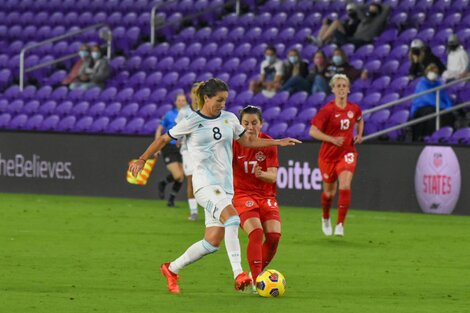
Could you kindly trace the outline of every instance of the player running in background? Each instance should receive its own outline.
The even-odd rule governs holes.
[[[135,175],[141,171],[147,159],[151,157],[173,139],[179,139],[187,135],[188,150],[194,161],[193,184],[196,200],[205,210],[205,221],[206,227],[203,239],[190,246],[182,255],[172,262],[162,264],[160,270],[167,280],[169,292],[179,293],[178,274],[181,269],[206,255],[217,251],[223,238],[226,247],[235,280],[235,290],[242,290],[253,282],[242,269],[241,262],[240,244],[238,237],[238,229],[241,221],[232,203],[233,192],[232,149],[233,140],[237,140],[244,146],[253,148],[279,145],[284,146],[295,145],[299,140],[288,138],[278,140],[244,137],[245,131],[234,114],[223,110],[228,97],[228,86],[222,81],[218,79],[211,79],[199,84],[196,90],[198,111],[194,112],[175,126],[168,132],[152,142],[145,152],[134,162],[130,165],[129,170]]]
[[[182,161],[182,157],[178,147],[179,145],[176,140],[173,140],[161,150],[162,156],[167,168],[171,173],[163,180],[158,183],[159,198],[164,199],[165,197],[165,189],[168,184],[173,183],[171,192],[166,206],[175,207],[175,199],[177,194],[181,188],[184,180],[184,175]],[[177,95],[175,101],[175,107],[166,113],[156,131],[155,138],[157,139],[162,136],[163,130],[169,131],[176,123],[175,120],[180,109],[187,103],[186,97],[183,93]]]
[[[314,138],[323,142],[320,149],[318,161],[319,168],[321,172],[323,181],[323,192],[321,196],[321,201],[323,210],[322,223],[322,229],[324,234],[328,236],[332,235],[332,230],[330,218],[330,209],[337,190],[339,180],[338,218],[334,233],[336,236],[344,236],[344,224],[347,212],[350,204],[351,194],[351,183],[357,162],[357,154],[354,144],[360,144],[362,141],[362,137],[364,126],[361,109],[358,105],[348,101],[347,97],[350,90],[350,82],[347,76],[342,74],[336,74],[331,78],[330,85],[335,96],[334,100],[326,104],[311,121],[310,135]],[[354,126],[357,126],[357,135],[354,137]]]
[[[184,174],[187,178],[187,192],[188,202],[190,213],[188,220],[192,221],[196,221],[198,218],[198,205],[196,200],[194,196],[192,180],[192,176],[194,168],[194,165],[187,146],[187,141],[186,137],[183,137],[180,142],[180,152],[182,157]],[[192,88],[190,94],[191,104],[187,104],[180,109],[177,116],[175,120],[177,124],[187,117],[193,112],[198,109],[193,107],[196,102],[196,94],[198,83],[195,83]]]
[[[247,257],[253,279],[254,280],[271,261],[276,253],[281,234],[281,224],[279,210],[276,198],[276,182],[279,163],[277,147],[271,147],[251,149],[243,147],[238,141],[233,143],[233,158],[234,188],[235,192],[233,203],[240,216],[242,229],[248,234]],[[253,106],[247,106],[240,112],[240,120],[242,125],[246,130],[246,137],[251,138],[263,138],[272,139],[261,131],[263,121],[261,109]],[[263,244],[263,234],[266,239]]]

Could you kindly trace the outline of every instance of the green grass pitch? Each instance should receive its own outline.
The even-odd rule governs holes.
[[[277,255],[270,267],[283,272],[287,281],[287,291],[282,299],[265,299],[252,294],[235,292],[229,263],[224,249],[182,270],[180,284],[183,294],[173,295],[167,292],[165,282],[158,269],[160,264],[179,256],[191,243],[202,238],[204,226],[202,219],[194,224],[186,220],[188,213],[184,202],[178,203],[179,208],[167,208],[162,201],[54,196],[0,194],[0,312],[7,313],[43,312],[47,313],[96,312],[144,313],[149,312],[332,312],[383,313],[392,312],[461,313],[470,312],[470,216],[438,216],[419,214],[372,212],[353,210],[348,215],[344,238],[325,238],[320,230],[320,210],[314,209],[281,207],[283,234]],[[244,260],[247,236],[240,230],[240,235]]]

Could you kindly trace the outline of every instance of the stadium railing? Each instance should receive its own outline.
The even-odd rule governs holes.
[[[440,116],[456,110],[464,108],[470,105],[470,101],[468,101],[444,110],[440,110],[440,91],[447,88],[460,83],[470,81],[470,76],[462,78],[434,88],[418,93],[410,95],[400,99],[363,111],[363,115],[370,114],[402,103],[430,93],[436,93],[436,112],[430,115],[415,119],[411,121],[388,128],[366,136],[363,139],[364,141],[379,137],[389,132],[397,130],[413,125],[417,124],[430,119],[435,118],[436,120],[436,130],[440,130]]]
[[[22,92],[24,88],[24,79],[25,73],[29,72],[61,62],[78,56],[78,52],[66,55],[52,60],[44,63],[40,63],[31,67],[27,68],[25,66],[25,56],[27,52],[31,50],[45,45],[51,43],[68,38],[80,35],[81,34],[98,29],[100,30],[100,38],[105,40],[107,42],[101,47],[106,47],[107,53],[107,58],[110,59],[111,57],[112,37],[111,28],[107,24],[103,23],[99,23],[79,30],[54,37],[45,40],[31,45],[27,46],[21,50],[20,54],[19,67],[19,87]]]
[[[172,3],[176,2],[176,0],[173,0],[158,4],[151,8],[150,19],[150,43],[155,46],[156,40],[156,30],[173,25],[179,24],[183,22],[198,16],[203,15],[222,8],[226,8],[232,5],[235,5],[235,11],[238,16],[240,13],[240,0],[225,1],[220,5],[208,8],[196,13],[189,15],[185,16],[181,19],[170,22],[166,22],[163,20],[157,17],[157,10]]]

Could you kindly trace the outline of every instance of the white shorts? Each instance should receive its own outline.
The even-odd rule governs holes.
[[[181,152],[183,163],[183,168],[185,176],[189,176],[193,174],[194,166],[193,161],[191,158],[188,150],[186,150]]]
[[[227,194],[221,186],[217,185],[210,185],[204,187],[195,192],[195,197],[198,203],[204,208],[205,214],[205,223],[206,227],[218,226],[219,227],[225,227],[220,221],[220,216],[224,208],[232,204],[233,194]]]

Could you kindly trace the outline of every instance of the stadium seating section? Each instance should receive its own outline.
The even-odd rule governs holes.
[[[268,44],[274,44],[281,58],[285,59],[287,50],[294,47],[301,51],[301,56],[309,61],[318,48],[305,40],[306,36],[318,32],[324,17],[342,18],[345,14],[345,0],[310,0],[271,0],[257,6],[252,1],[248,4],[251,9],[240,15],[220,9],[158,30],[158,43],[153,47],[149,42],[150,28],[149,24],[151,7],[165,1],[134,0],[0,0],[0,129],[126,134],[152,134],[163,115],[170,109],[176,94],[188,91],[193,82],[218,77],[228,82],[231,90],[227,109],[233,112],[250,103],[264,108],[266,121],[263,129],[273,136],[290,136],[308,139],[309,120],[331,96],[320,93],[310,95],[305,92],[291,94],[282,91],[269,100],[260,94],[254,96],[248,89],[249,81],[257,77],[264,50]],[[361,104],[363,110],[410,95],[414,90],[416,81],[410,81],[407,75],[409,67],[408,55],[409,43],[415,38],[422,38],[442,61],[446,63],[445,44],[450,33],[457,33],[464,47],[470,48],[470,6],[468,0],[393,0],[384,2],[393,7],[387,28],[373,43],[356,49],[351,43],[342,47],[355,67],[368,69],[370,76],[369,80],[357,80],[352,86],[350,99]],[[23,92],[18,91],[19,51],[32,42],[36,42],[101,22],[106,23],[113,29],[114,55],[111,62],[113,73],[105,89],[77,90],[70,91],[59,85],[74,60],[66,61],[61,67],[51,66],[27,74],[27,85]],[[26,56],[25,65],[30,66],[78,51],[81,42],[101,42],[96,32],[92,32],[32,50]],[[168,21],[176,21],[210,6],[219,7],[224,1],[194,0],[179,0],[159,8],[157,16]],[[405,122],[410,118],[409,102],[365,116],[367,133]],[[470,143],[470,128],[457,129],[443,128],[425,140],[431,142]],[[457,104],[470,99],[470,82],[454,85],[448,92]],[[404,135],[402,130],[389,133],[389,138],[396,139]],[[329,56],[336,45],[321,47]]]

